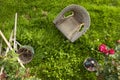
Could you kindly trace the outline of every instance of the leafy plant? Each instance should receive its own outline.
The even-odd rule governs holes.
[[[18,61],[18,58],[19,54],[18,54],[13,51],[10,52],[9,51],[7,56],[0,56],[0,61],[1,59],[0,64],[1,66],[2,64],[1,69],[4,68],[4,70],[2,70],[0,75],[0,79],[5,79],[5,78],[9,80],[31,80],[35,79],[38,80],[42,80],[35,77],[36,76],[31,76],[30,73],[30,69],[29,68],[25,68],[21,67]]]
[[[104,64],[100,66],[97,73],[98,77],[98,80],[119,80],[120,78],[120,62],[119,64],[120,58],[120,44],[118,43],[115,47],[115,51],[114,49],[110,49],[108,50],[107,46],[103,44],[99,46],[99,51],[103,53],[104,53]]]

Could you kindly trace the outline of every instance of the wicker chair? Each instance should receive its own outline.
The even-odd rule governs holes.
[[[76,40],[82,35],[86,32],[90,25],[90,17],[88,13],[85,8],[82,8],[84,7],[77,5],[73,4],[69,6],[68,6],[61,11],[53,22],[58,29],[72,42],[74,42]],[[70,12],[71,10],[73,13],[73,14],[66,17],[65,16],[66,13]]]

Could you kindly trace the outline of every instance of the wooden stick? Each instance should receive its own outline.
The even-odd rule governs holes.
[[[3,65],[1,68],[0,75],[3,73],[4,67]]]
[[[13,38],[13,29],[12,31],[9,39],[9,43],[11,43]],[[7,47],[5,54],[6,57],[7,55],[7,54],[9,51],[9,47]]]
[[[25,67],[19,58],[18,59],[19,64],[20,62],[21,67],[25,68]]]
[[[23,46],[17,41],[16,40],[16,44],[20,46]]]
[[[0,34],[3,39],[11,51],[12,50],[13,50],[10,43],[9,43],[3,34],[1,30],[0,29]]]
[[[2,41],[0,41],[0,56],[2,53]]]
[[[17,24],[17,12],[15,15],[15,19],[14,32],[14,50],[16,50],[17,49],[16,38]]]

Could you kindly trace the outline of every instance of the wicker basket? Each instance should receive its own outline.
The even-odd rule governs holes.
[[[23,64],[27,64],[28,63],[32,60],[34,52],[33,48],[30,46],[22,46],[22,47],[18,49],[17,53],[19,54],[19,58]]]
[[[73,4],[69,6],[68,6],[61,11],[53,22],[60,31],[72,42],[74,42],[76,40],[82,35],[86,32],[90,25],[90,18],[89,14],[86,9],[81,6]],[[73,13],[73,14],[67,17],[65,17],[65,14],[69,12],[72,11]]]

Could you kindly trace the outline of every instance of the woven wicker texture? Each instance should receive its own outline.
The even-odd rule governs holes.
[[[73,4],[72,5],[65,7],[58,15],[53,22],[58,29],[72,42],[73,42],[78,39],[78,38],[86,32],[90,25],[90,18],[89,14],[86,9],[81,6]],[[65,16],[66,13],[70,12],[71,10],[73,13],[73,14],[66,17]]]
[[[22,46],[22,47],[18,49],[17,53],[19,54],[19,58],[23,64],[27,64],[28,63],[32,60],[34,52],[33,48],[30,46]]]

